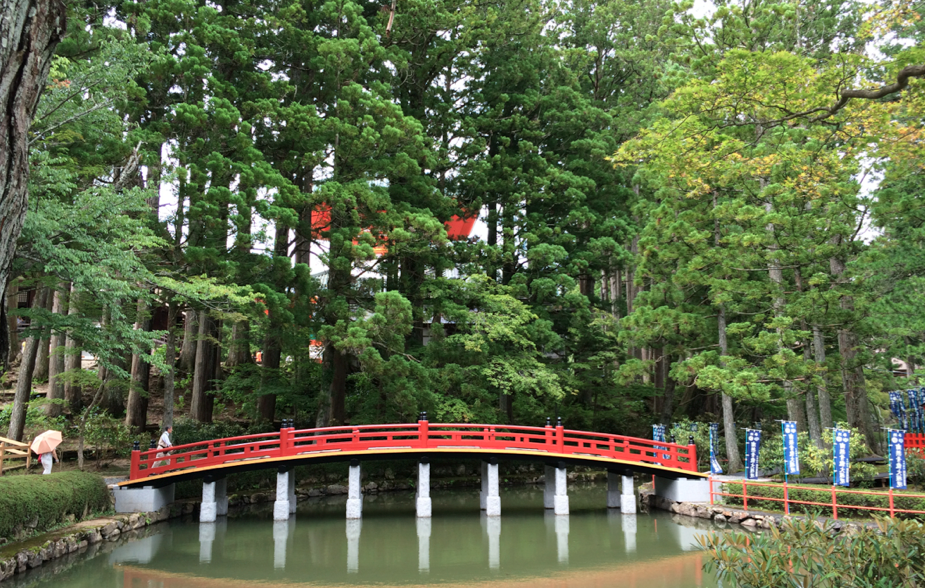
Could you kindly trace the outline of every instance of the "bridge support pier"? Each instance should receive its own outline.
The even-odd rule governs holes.
[[[350,463],[348,477],[348,498],[346,508],[346,519],[360,519],[362,516],[362,504],[363,498],[361,492],[361,470],[360,461],[356,459],[352,459]]]
[[[427,457],[423,457],[419,462],[418,467],[418,474],[416,492],[416,516],[419,518],[430,518],[432,514],[432,503],[430,495],[430,465]]]
[[[279,467],[277,477],[276,499],[274,503],[274,510],[273,521],[287,521],[292,513],[296,513],[297,501],[295,493],[295,480],[294,469],[291,467]]]
[[[637,512],[636,507],[636,498],[634,490],[634,480],[632,474],[627,472],[616,472],[608,471],[607,508],[619,508],[623,514],[634,514]]]
[[[120,514],[127,513],[153,512],[173,503],[175,494],[175,483],[163,487],[157,488],[150,486],[145,486],[141,488],[115,488],[113,494],[115,501],[115,511]]]
[[[544,507],[548,509],[553,509],[555,515],[569,515],[569,502],[567,492],[567,472],[564,463],[560,463],[555,466],[545,465]]]
[[[489,460],[481,462],[481,479],[480,508],[486,511],[486,515],[490,517],[501,516],[501,505],[499,487],[499,469],[496,457]]]
[[[217,478],[210,475],[205,477],[203,481],[202,498],[200,509],[200,523],[214,523],[218,517],[227,515],[228,508],[227,485],[227,479],[223,477]]]

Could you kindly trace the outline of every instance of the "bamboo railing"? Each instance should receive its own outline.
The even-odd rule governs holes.
[[[31,451],[28,444],[18,442],[4,437],[0,437],[0,475],[7,471],[23,468],[29,469],[31,466]]]

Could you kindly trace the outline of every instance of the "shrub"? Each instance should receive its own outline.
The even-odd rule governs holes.
[[[21,538],[29,534],[43,532],[65,521],[70,515],[79,520],[92,513],[108,510],[111,504],[110,492],[100,476],[85,472],[73,471],[41,475],[7,476],[0,478],[0,536],[11,538]]]
[[[925,581],[925,561],[922,557],[925,546],[925,526],[915,521],[893,521],[878,517],[877,529],[867,528],[835,534],[832,522],[824,525],[811,520],[786,520],[769,532],[756,535],[737,533],[720,533],[698,536],[698,541],[712,558],[704,567],[709,571],[715,569],[720,580],[732,581],[734,585],[744,588],[780,588],[798,586],[805,588],[893,588],[922,586]]]

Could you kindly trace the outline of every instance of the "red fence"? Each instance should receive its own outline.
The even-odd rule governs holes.
[[[905,450],[913,449],[920,450],[925,450],[925,434],[913,433],[907,433],[904,437]]]
[[[532,427],[471,424],[434,424],[420,420],[417,424],[349,426],[299,430],[289,427],[273,433],[249,435],[175,446],[167,454],[157,449],[132,452],[130,480],[195,468],[200,468],[268,458],[283,458],[314,454],[367,451],[464,449],[485,450],[523,450],[567,456],[603,458],[665,467],[690,472],[697,472],[696,447],[622,436],[565,429],[561,426]]]
[[[767,501],[783,504],[785,513],[790,514],[790,505],[816,506],[831,510],[833,519],[837,520],[840,511],[868,511],[888,513],[891,519],[898,514],[907,514],[924,515],[925,511],[912,508],[902,508],[903,504],[925,507],[925,495],[902,492],[894,492],[892,488],[887,492],[878,492],[859,490],[851,490],[834,486],[830,487],[815,487],[799,485],[752,482],[747,480],[717,481],[711,477],[709,481],[710,493],[710,505],[714,504],[716,496],[736,498],[742,501],[743,510],[749,511],[749,499],[753,503]],[[749,488],[771,488],[783,491],[782,497],[767,496],[748,493]],[[872,496],[871,502],[884,504],[880,507],[875,504],[849,504],[849,496],[854,498],[854,502],[859,502],[858,496]],[[820,500],[805,500],[791,498],[791,492],[812,494]],[[731,484],[742,485],[742,494],[727,492],[725,486]],[[718,484],[720,491],[713,490]],[[845,497],[840,503],[839,496]]]

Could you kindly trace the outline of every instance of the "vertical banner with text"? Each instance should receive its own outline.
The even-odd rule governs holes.
[[[718,460],[716,446],[718,437],[719,425],[718,423],[709,423],[710,447],[710,454],[711,474],[723,474],[723,471]]]
[[[909,389],[907,392],[910,404],[909,409],[908,430],[918,433],[922,432],[922,409],[917,391],[914,389]]]
[[[746,429],[746,478],[751,479],[757,479],[759,476],[759,457],[762,432],[760,430]]]
[[[796,422],[790,421],[782,421],[783,445],[783,450],[785,473],[791,476],[800,474],[800,469],[798,445],[797,426]]]
[[[835,429],[833,437],[834,469],[833,485],[846,486],[850,485],[849,473],[850,459],[850,431],[847,430]]]
[[[889,439],[891,486],[894,489],[906,489],[907,485],[907,477],[904,444],[905,431],[889,429]]]

